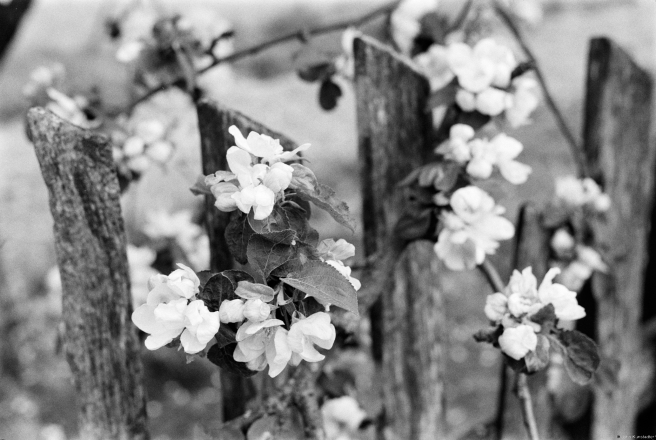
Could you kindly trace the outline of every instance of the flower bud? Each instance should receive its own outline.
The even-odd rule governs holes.
[[[128,156],[135,156],[139,155],[143,153],[145,148],[145,142],[141,138],[136,136],[132,136],[127,139],[124,144],[123,147],[124,154]]]
[[[277,162],[272,165],[266,174],[263,179],[263,184],[275,193],[282,191],[289,187],[291,182],[294,168],[282,162]]]
[[[464,124],[454,124],[450,129],[450,139],[460,139],[464,141],[469,141],[474,137],[475,133],[474,129],[470,125]]]
[[[598,212],[605,212],[609,210],[611,205],[611,200],[608,194],[603,193],[594,199],[593,204],[593,208]]]
[[[152,143],[147,147],[146,154],[153,160],[160,163],[166,163],[172,155],[173,151],[173,147],[171,143],[167,141],[160,140]]]
[[[476,98],[474,94],[464,89],[461,89],[457,91],[455,98],[456,102],[460,108],[464,111],[469,112],[474,111],[476,107]]]
[[[227,300],[222,302],[219,309],[219,318],[222,323],[229,323],[240,322],[245,319],[244,314],[244,309],[245,305],[243,300],[237,299],[232,300]]]
[[[554,234],[552,238],[550,243],[552,248],[558,257],[562,258],[572,252],[575,245],[575,240],[573,236],[564,228],[559,228]]]
[[[270,306],[259,299],[252,299],[246,301],[243,311],[243,316],[250,321],[257,322],[261,322],[265,320],[270,316],[271,310]]]
[[[490,320],[495,322],[500,321],[508,310],[507,306],[508,298],[504,294],[500,293],[495,293],[487,296],[485,308],[484,310],[486,315]]]
[[[488,88],[476,96],[475,103],[476,109],[481,113],[487,115],[496,116],[503,112],[509,102],[509,95],[504,91],[494,88]]]
[[[215,205],[220,211],[225,212],[229,212],[233,211],[237,208],[237,204],[232,195],[238,192],[238,188],[234,184],[227,182],[221,182],[211,186],[210,189],[216,200]]]
[[[486,179],[490,177],[492,173],[493,169],[492,163],[483,159],[476,159],[471,160],[467,166],[466,169],[467,172],[471,177],[479,179]]]

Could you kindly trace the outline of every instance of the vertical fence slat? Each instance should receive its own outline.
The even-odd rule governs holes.
[[[246,137],[251,130],[280,140],[281,144],[285,150],[292,150],[296,145],[287,137],[270,129],[240,113],[234,110],[226,108],[211,100],[202,100],[197,105],[198,122],[201,138],[202,171],[204,175],[211,174],[219,170],[227,170],[228,166],[226,158],[226,151],[235,144],[233,136],[228,132],[228,128],[233,125],[237,126]],[[224,213],[214,207],[214,198],[206,195],[205,202],[205,223],[209,238],[210,246],[210,269],[215,272],[231,269],[234,263],[227,246],[224,234],[229,221],[230,213]],[[224,404],[223,413],[225,420],[230,420],[243,414],[246,410],[246,404],[249,399],[254,396],[255,389],[251,380],[220,371]]]
[[[638,408],[638,396],[645,381],[638,379],[649,365],[641,365],[643,347],[640,326],[646,263],[648,259],[648,238],[654,193],[655,152],[650,137],[652,82],[650,76],[633,62],[625,52],[608,39],[598,38],[591,41],[588,67],[584,133],[584,149],[593,178],[601,184],[612,200],[612,205],[604,220],[594,222],[591,226],[596,244],[610,267],[608,274],[594,274],[592,288],[597,307],[597,334],[602,359],[620,364],[616,380],[595,388],[595,402],[592,438],[599,439],[633,434]]]
[[[131,318],[131,299],[124,227],[119,200],[119,187],[112,158],[111,147],[106,139],[74,126],[42,109],[31,109],[28,115],[29,130],[44,179],[49,191],[50,209],[54,219],[55,247],[63,285],[63,319],[65,323],[64,347],[67,359],[72,371],[80,402],[80,439],[147,439],[145,401],[138,339]]]
[[[444,431],[444,315],[436,258],[428,242],[413,243],[405,249],[394,237],[394,226],[408,204],[397,184],[413,170],[426,163],[432,152],[432,118],[426,107],[429,91],[428,81],[404,60],[388,48],[368,37],[355,39],[355,84],[357,104],[359,155],[363,204],[364,252],[367,257],[393,252],[398,253],[396,268],[387,272],[388,279],[377,307],[382,307],[382,312],[371,314],[375,349],[382,351],[383,375],[382,379],[386,424],[394,439],[442,439]],[[376,331],[382,320],[382,341],[376,341]]]

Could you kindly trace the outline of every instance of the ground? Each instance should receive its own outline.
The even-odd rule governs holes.
[[[0,250],[9,287],[6,293],[23,305],[15,310],[21,338],[11,341],[19,347],[20,375],[24,388],[7,383],[0,387],[0,438],[36,438],[41,427],[57,423],[71,436],[75,428],[74,396],[67,367],[56,350],[57,305],[43,295],[43,277],[55,260],[46,192],[33,151],[24,134],[23,117],[25,106],[20,91],[28,74],[37,65],[62,60],[75,87],[86,89],[98,83],[108,101],[117,104],[126,99],[124,84],[128,75],[112,57],[113,48],[102,33],[102,24],[111,2],[36,1],[0,71]],[[289,45],[237,65],[234,71],[207,79],[215,98],[302,143],[313,143],[308,156],[318,176],[348,202],[358,218],[361,214],[356,161],[356,123],[353,93],[348,86],[336,111],[322,112],[317,103],[317,85],[301,82],[289,68],[289,60],[296,45]],[[543,67],[550,87],[576,134],[582,133],[580,127],[588,38],[600,35],[610,36],[648,70],[654,71],[653,36],[655,5],[652,1],[609,1],[578,4],[550,3],[542,23],[527,32],[527,38]],[[470,334],[485,323],[481,305],[486,292],[477,273],[450,276],[446,303],[451,326],[448,374],[448,424],[456,430],[472,421],[487,418],[493,413],[494,394],[498,355],[474,343]],[[149,355],[153,368],[159,364],[166,379],[149,377],[152,401],[149,405],[155,438],[192,438],[195,423],[210,418],[213,402],[211,366],[203,362],[187,366],[177,353]],[[133,187],[123,201],[129,228],[135,230],[148,212],[156,208],[176,209],[194,204],[188,189],[199,170],[193,110],[181,97],[172,96],[171,111],[185,115],[187,128],[176,134],[180,146],[170,167],[147,174],[140,185]],[[292,29],[354,15],[375,6],[376,2],[341,3],[335,2],[221,2],[217,9],[235,24],[239,48]],[[533,115],[536,123],[515,133],[525,146],[522,158],[535,169],[528,183],[515,189],[502,184],[493,189],[513,219],[519,200],[543,201],[551,197],[552,177],[574,171],[566,145],[547,110],[542,108]],[[359,241],[345,230],[320,219],[322,237],[337,236]],[[40,436],[54,440],[58,431],[52,426]]]

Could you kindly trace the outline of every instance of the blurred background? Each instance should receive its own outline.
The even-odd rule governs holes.
[[[70,372],[58,344],[61,299],[57,281],[51,219],[46,191],[33,150],[25,135],[24,118],[29,102],[22,93],[33,69],[56,62],[64,65],[68,90],[84,94],[94,88],[108,106],[121,106],[131,98],[131,71],[116,59],[117,44],[108,37],[107,20],[121,7],[117,1],[34,0],[0,64],[0,302],[0,343],[2,348],[0,386],[0,438],[54,440],[75,439],[77,407]],[[334,110],[324,112],[318,104],[318,85],[301,81],[294,70],[293,59],[300,46],[296,41],[211,72],[201,79],[210,96],[301,143],[313,144],[307,155],[319,179],[335,189],[338,196],[347,201],[357,218],[361,216],[357,160],[355,104],[351,85],[343,83],[343,96]],[[580,133],[588,38],[603,35],[613,38],[647,70],[654,72],[656,2],[649,0],[544,0],[538,3],[540,14],[524,26],[527,39],[542,66],[554,96],[576,133]],[[188,190],[200,173],[199,143],[193,106],[180,91],[170,91],[159,95],[140,111],[175,121],[168,136],[176,149],[167,164],[150,168],[125,194],[122,199],[130,240],[138,246],[168,234],[151,225],[154,214],[194,210],[199,202]],[[494,414],[498,353],[491,347],[475,343],[470,335],[486,323],[481,302],[487,291],[476,272],[450,277],[446,303],[451,328],[447,388],[449,427],[455,431]],[[147,367],[148,410],[154,439],[191,439],[198,434],[198,425],[213,419],[217,410],[216,367],[202,360],[187,365],[182,354],[171,350],[144,353]],[[369,0],[197,0],[184,2],[184,13],[204,15],[208,10],[233,26],[235,50],[299,29],[360,15],[384,2]],[[549,112],[542,106],[533,115],[534,123],[513,133],[526,145],[521,159],[535,170],[526,184],[518,187],[499,186],[495,194],[513,220],[519,203],[527,199],[543,201],[551,198],[554,176],[570,174],[574,169],[565,143]],[[358,401],[369,414],[375,415],[379,407],[369,354],[363,349],[354,352],[351,361],[358,368]],[[359,246],[360,238],[319,214],[317,220],[322,238],[343,237]],[[341,37],[337,32],[314,43],[338,52]],[[459,1],[439,1],[446,15],[458,10]],[[182,2],[160,1],[162,9],[179,11]],[[371,438],[365,431],[352,438]],[[502,264],[505,247],[497,257]]]

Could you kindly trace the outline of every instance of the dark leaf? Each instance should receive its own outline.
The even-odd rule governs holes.
[[[530,320],[542,326],[542,332],[548,333],[555,325],[557,318],[555,313],[555,309],[553,304],[547,304],[530,317]]]
[[[236,332],[230,328],[231,324],[222,323],[219,328],[219,332],[216,334],[215,338],[217,342],[218,347],[221,348],[227,345],[236,343]]]
[[[549,339],[545,336],[541,334],[537,335],[538,342],[535,351],[531,351],[525,356],[524,360],[526,364],[527,372],[532,373],[544,369],[549,363],[549,354],[550,346]]]
[[[190,191],[195,195],[212,195],[212,193],[210,189],[205,183],[205,176],[201,175],[200,175],[197,180],[191,188],[190,186]]]
[[[297,196],[303,200],[309,201],[327,212],[339,223],[354,231],[354,222],[350,215],[348,205],[344,202],[334,197],[335,192],[329,187],[318,183],[316,177],[313,172],[303,165],[297,164],[291,164],[294,170],[290,188],[296,191]]]
[[[247,247],[250,239],[254,232],[249,223],[246,215],[244,215],[237,211],[234,211],[232,215],[229,223],[225,231],[225,236],[228,248],[231,254],[235,260],[242,264],[248,264],[247,253]]]
[[[311,261],[304,265],[300,271],[289,274],[289,276],[280,279],[285,283],[303,292],[308,296],[313,297],[320,303],[324,305],[333,305],[344,309],[357,315],[359,314],[357,303],[357,293],[349,281],[334,268],[326,263],[318,261]]]
[[[489,343],[494,345],[498,345],[498,337],[502,334],[503,330],[503,326],[498,326],[492,329],[484,330],[480,330],[476,333],[473,336],[476,342],[480,342]]]
[[[293,229],[296,233],[299,240],[316,247],[319,241],[319,232],[310,226],[308,219],[305,214],[305,210],[299,206],[300,207],[295,207],[292,205],[286,205],[283,209],[286,216],[289,229]]]
[[[530,61],[528,62],[523,62],[517,65],[513,71],[511,73],[511,79],[513,79],[520,76],[529,71],[534,69],[535,67],[534,63]]]
[[[460,115],[458,119],[458,123],[470,125],[475,131],[487,124],[491,120],[491,116],[487,115],[481,113],[476,111],[468,112],[463,111]]]
[[[315,261],[320,260],[316,250],[315,246],[307,244],[303,242],[297,242],[297,244],[293,247],[292,254],[287,262],[276,268],[270,274],[280,278],[288,276],[291,273],[300,271],[303,265],[310,261]]]
[[[202,290],[205,285],[210,278],[216,274],[208,270],[204,270],[204,271],[197,272],[196,274],[200,281],[200,285],[199,289]]]
[[[238,282],[244,280],[254,282],[253,277],[249,274],[245,272],[237,270],[227,270],[212,276],[206,282],[198,295],[199,299],[202,299],[210,311],[218,311],[221,303],[225,300],[231,300],[237,298],[234,292],[237,286]]]
[[[594,341],[582,333],[575,330],[573,331],[561,330],[557,336],[560,343],[564,349],[565,368],[572,380],[581,385],[587,384],[592,379],[593,375],[599,366],[600,360],[597,346]]]
[[[269,216],[262,220],[256,220],[254,217],[254,213],[252,210],[247,216],[248,222],[253,231],[258,234],[265,234],[290,229],[289,223],[282,207],[278,205],[275,205],[273,210]]]
[[[266,284],[266,279],[273,270],[290,260],[294,254],[294,247],[291,243],[295,240],[296,236],[295,231],[291,230],[285,230],[283,231],[271,233],[266,236],[258,234],[253,235],[249,242],[247,250],[247,256],[249,264],[255,269],[259,277],[259,282]]]
[[[246,363],[238,362],[234,360],[233,355],[234,351],[238,344],[231,344],[221,347],[215,344],[209,350],[207,356],[208,360],[209,360],[216,365],[225,370],[232,373],[238,374],[244,377],[251,377],[259,372],[251,370],[246,366]]]
[[[342,93],[341,88],[329,78],[323,81],[320,88],[319,93],[319,102],[321,106],[324,110],[330,110],[334,109],[337,105],[338,98],[341,97]]]

